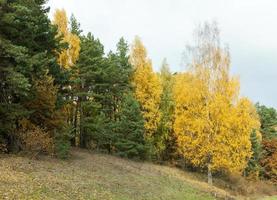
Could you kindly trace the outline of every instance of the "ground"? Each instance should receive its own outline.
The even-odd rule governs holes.
[[[67,160],[61,160],[48,157],[41,157],[34,159],[17,155],[0,155],[0,199],[41,199],[45,200],[50,199],[97,199],[106,200],[110,199],[121,200],[202,200],[216,199],[220,198],[225,199],[235,199],[243,197],[234,197],[224,190],[210,186],[206,183],[195,179],[190,173],[171,167],[156,165],[144,162],[137,162],[103,154],[93,153],[85,150],[73,149],[71,158]]]

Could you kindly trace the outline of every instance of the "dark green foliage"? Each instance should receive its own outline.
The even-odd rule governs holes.
[[[34,89],[35,80],[41,79],[48,71],[55,79],[57,83],[62,73],[57,65],[55,51],[59,51],[60,47],[59,40],[55,37],[56,33],[56,29],[52,26],[47,14],[49,9],[44,7],[45,0],[19,0],[17,1],[0,1],[0,79],[1,83],[0,88],[0,111],[1,115],[0,124],[0,139],[7,141],[9,147],[17,146],[16,135],[17,129],[19,128],[18,123],[22,118],[28,118],[31,113],[35,113],[36,109],[30,109],[27,103],[35,100],[36,96]],[[40,127],[42,122],[37,122]]]
[[[72,139],[73,135],[73,127],[70,125],[66,124],[64,120],[62,121],[60,121],[60,129],[55,132],[54,131],[54,135],[55,155],[60,158],[65,159],[69,157],[69,152],[71,148],[71,145],[70,140]],[[57,117],[61,118],[64,116],[58,116]]]
[[[15,134],[15,130],[17,127],[18,118],[19,119],[27,114],[27,111],[21,103],[21,101],[27,97],[30,87],[31,86],[27,77],[24,75],[23,70],[19,72],[20,66],[27,65],[28,53],[26,48],[22,46],[17,45],[13,43],[13,39],[10,35],[17,31],[17,27],[14,26],[12,19],[16,16],[13,9],[11,4],[6,1],[0,1],[0,68],[0,95],[1,93],[0,100],[0,143],[5,143],[2,145],[9,145],[9,147],[13,146]]]
[[[79,137],[79,146],[84,147],[93,147],[110,152],[115,152],[115,143],[120,146],[120,141],[123,145],[123,140],[117,140],[117,132],[119,125],[126,126],[121,119],[130,114],[126,113],[126,108],[120,111],[124,106],[128,106],[136,112],[136,117],[141,117],[137,107],[137,103],[123,102],[123,96],[131,91],[130,77],[133,71],[132,67],[129,63],[128,45],[123,38],[120,39],[115,53],[111,52],[105,57],[103,45],[89,33],[87,36],[82,36],[82,31],[76,18],[72,15],[70,20],[71,32],[79,36],[81,40],[81,50],[79,59],[76,65],[69,70],[62,69],[57,63],[57,54],[67,44],[62,44],[57,36],[57,29],[51,23],[47,16],[49,9],[44,7],[45,0],[29,0],[7,1],[0,0],[0,74],[1,82],[0,89],[1,93],[0,100],[0,144],[2,149],[2,143],[10,147],[16,146],[19,141],[15,134],[20,128],[18,124],[21,119],[26,119],[39,128],[46,131],[49,136],[55,139],[55,149],[60,157],[65,157],[68,152],[70,139]],[[127,138],[134,143],[135,148],[129,148],[125,145],[128,157],[139,157],[139,152],[143,152],[143,138],[138,137],[138,143],[131,138]],[[65,104],[72,105],[73,111],[68,120],[65,115],[66,109]],[[141,123],[138,123],[138,131],[133,133],[142,137]]]
[[[117,113],[122,100],[123,95],[131,89],[129,78],[132,72],[132,68],[128,61],[129,57],[127,55],[128,45],[122,38],[117,46],[117,52],[115,53],[110,52],[108,57],[104,57],[104,49],[102,44],[89,33],[87,36],[81,36],[81,50],[79,59],[75,69],[79,72],[74,83],[75,92],[77,100],[77,109],[80,115],[80,147],[89,147],[110,152],[113,152],[113,145],[115,138],[114,130],[117,119]]]
[[[261,158],[262,152],[262,147],[261,142],[258,138],[255,130],[253,130],[253,131],[251,134],[251,149],[253,154],[248,162],[247,168],[245,170],[247,176],[252,176],[252,178],[258,178],[259,174],[260,174],[261,168],[259,163]]]
[[[129,63],[128,48],[127,44],[123,38],[121,38],[117,45],[117,49],[116,53],[109,52],[107,62],[105,70],[104,81],[106,85],[105,91],[108,91],[108,94],[105,94],[105,103],[103,104],[107,115],[109,116],[111,120],[116,120],[116,113],[118,108],[121,103],[124,93],[130,91],[131,87],[130,81],[130,77],[133,71],[132,67]]]
[[[72,14],[70,18],[70,26],[71,24],[70,31],[71,33],[76,35],[79,36],[80,36],[83,31],[81,30],[80,25],[80,24],[77,20],[73,14]]]
[[[172,90],[173,84],[173,77],[168,65],[166,61],[166,59],[165,58],[163,62],[161,68],[160,77],[162,84],[162,92],[160,106],[161,115],[161,119],[158,128],[156,136],[155,134],[156,153],[157,159],[162,160],[167,160],[173,157],[176,152],[175,151],[175,139],[173,133],[173,120],[174,106]]]
[[[55,151],[57,155],[58,158],[64,159],[68,158],[69,154],[69,151],[71,146],[69,140],[61,139],[59,139],[55,141]]]
[[[104,57],[104,52],[103,45],[89,33],[86,37],[81,37],[81,49],[79,59],[76,66],[77,70],[79,71],[76,79],[75,80],[74,85],[77,104],[77,111],[80,116],[80,147],[87,147],[89,144],[89,139],[93,134],[97,134],[101,131],[98,130],[99,126],[97,125],[102,123],[102,118],[100,109],[102,106],[100,102],[103,98],[101,89],[103,80],[103,66],[105,62]]]
[[[261,105],[258,103],[257,102],[256,107],[257,111],[259,115],[261,123],[261,132],[263,136],[264,139],[277,138],[277,111],[273,108],[269,108],[263,105]]]
[[[147,149],[146,144],[144,140],[144,121],[141,113],[139,104],[134,98],[131,94],[125,94],[124,98],[120,107],[120,110],[118,114],[119,118],[116,123],[115,147],[115,153],[123,157],[142,159],[146,158]]]

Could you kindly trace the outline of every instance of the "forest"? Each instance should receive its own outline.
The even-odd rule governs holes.
[[[0,153],[5,154],[23,153],[35,156],[46,155],[64,159],[70,158],[70,148],[81,148],[134,160],[165,164],[170,163],[176,166],[184,166],[188,170],[206,173],[208,184],[213,184],[213,176],[236,174],[250,180],[262,180],[273,184],[277,184],[277,113],[276,109],[254,102],[240,94],[240,78],[230,73],[231,59],[229,48],[221,43],[219,25],[215,22],[204,22],[195,28],[194,40],[184,49],[190,60],[185,71],[172,72],[165,58],[159,71],[154,71],[151,60],[141,38],[137,35],[130,44],[123,37],[119,39],[114,52],[106,53],[102,42],[90,32],[85,34],[80,24],[74,15],[68,16],[64,9],[57,9],[51,21],[48,15],[49,9],[45,4],[45,0],[0,0]]]

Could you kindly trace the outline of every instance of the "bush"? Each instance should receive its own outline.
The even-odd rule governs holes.
[[[20,122],[21,128],[18,135],[21,144],[21,148],[25,151],[31,152],[37,154],[41,153],[52,154],[54,153],[54,141],[53,139],[48,132],[41,128],[33,124],[29,121],[25,119],[24,119]]]
[[[239,174],[228,174],[225,178],[228,183],[228,188],[232,190],[236,195],[250,195],[254,194],[263,196],[264,195],[273,195],[276,190],[276,189],[273,185],[268,182],[262,181],[250,181],[248,180],[244,177]]]
[[[59,139],[60,140],[56,140],[55,147],[55,151],[58,158],[64,159],[68,158],[71,145],[69,140]]]
[[[0,136],[0,154],[1,152],[4,153],[8,152],[7,143],[7,141]]]

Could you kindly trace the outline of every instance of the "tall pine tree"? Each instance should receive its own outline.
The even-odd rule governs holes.
[[[135,99],[131,93],[127,93],[129,94],[125,94],[118,113],[119,118],[116,123],[115,134],[115,153],[123,157],[133,158],[140,159],[145,159],[147,155],[147,145],[144,139],[144,120],[141,112],[139,103]]]
[[[60,50],[59,40],[55,37],[56,33],[56,29],[51,24],[47,15],[49,8],[44,8],[45,0],[33,0],[27,1],[21,0],[16,2],[6,1],[1,1],[0,4],[1,15],[0,24],[0,58],[1,95],[0,105],[1,119],[1,128],[1,137],[7,141],[10,147],[15,146],[16,140],[15,130],[18,128],[18,121],[23,118],[28,118],[30,112],[27,112],[25,101],[26,103],[36,97],[34,95],[30,95],[30,89],[33,84],[35,79],[38,79],[43,76],[48,72],[55,77],[60,77],[61,73],[55,59],[55,52]]]
[[[157,145],[157,154],[159,159],[164,159],[162,160],[168,159],[173,157],[176,152],[175,139],[173,132],[173,125],[174,103],[173,94],[172,90],[174,82],[174,78],[171,72],[167,63],[166,59],[163,60],[162,66],[160,70],[160,74],[159,74],[161,82],[162,88],[162,92],[160,104],[161,119],[159,124],[158,126],[157,133],[155,137],[155,142]]]

